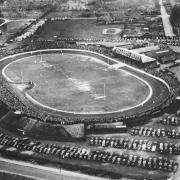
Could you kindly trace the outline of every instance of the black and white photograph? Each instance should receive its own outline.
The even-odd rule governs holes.
[[[0,0],[0,180],[180,180],[180,0]]]

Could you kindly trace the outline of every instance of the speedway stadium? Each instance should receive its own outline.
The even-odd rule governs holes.
[[[15,111],[19,111],[23,114],[32,117],[41,121],[51,122],[55,121],[57,123],[62,124],[95,123],[93,122],[101,123],[106,122],[110,123],[123,121],[127,124],[137,120],[138,118],[158,113],[166,107],[172,102],[172,96],[171,89],[167,83],[162,79],[130,66],[117,60],[98,53],[86,50],[74,49],[48,49],[25,52],[8,56],[0,60],[1,76],[1,100],[11,109]]]

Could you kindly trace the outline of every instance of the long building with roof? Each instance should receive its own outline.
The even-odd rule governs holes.
[[[115,47],[114,46],[113,51],[115,57],[121,56],[121,57],[123,56],[125,61],[127,61],[131,64],[136,64],[136,65],[144,67],[147,66],[154,64],[155,65],[157,64],[157,60],[154,58],[147,56],[143,54],[140,54],[132,50],[130,50],[120,47]]]

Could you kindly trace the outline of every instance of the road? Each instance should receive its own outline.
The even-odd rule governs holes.
[[[0,27],[3,26],[3,25],[8,23],[9,21],[10,23],[10,20],[2,18],[0,18],[1,19],[5,21],[1,24],[0,23]]]
[[[37,165],[32,164],[19,161],[4,159],[6,158],[0,158],[0,172],[6,172],[12,174],[21,175],[19,176],[24,176],[38,180],[106,180],[103,178],[101,178],[87,175],[75,172],[68,171],[60,169],[47,167],[43,166]]]
[[[168,15],[165,8],[163,4],[163,1],[161,0],[159,0],[159,2],[161,14],[162,19],[164,28],[165,36],[170,37],[172,37],[176,35],[173,33],[173,29],[171,23],[170,22],[170,18],[169,20],[170,15]]]

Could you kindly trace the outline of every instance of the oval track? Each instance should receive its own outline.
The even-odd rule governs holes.
[[[22,101],[24,101],[31,107],[37,107],[39,111],[45,111],[51,114],[61,117],[67,117],[73,121],[73,119],[80,118],[84,121],[94,121],[95,118],[98,121],[99,118],[113,119],[112,118],[135,116],[144,113],[144,114],[160,109],[162,104],[165,103],[169,96],[169,86],[162,80],[158,78],[148,74],[144,72],[124,64],[124,67],[118,67],[142,79],[147,82],[151,87],[153,92],[151,96],[148,101],[141,105],[132,109],[127,110],[122,112],[117,112],[105,114],[76,114],[65,112],[63,112],[52,110],[48,108],[39,106],[39,105],[33,103],[23,96],[20,97]],[[1,73],[3,68],[11,62],[25,57],[37,55],[42,54],[58,53],[62,53],[81,54],[95,57],[111,65],[117,64],[120,63],[116,60],[112,59],[100,54],[88,51],[83,50],[67,49],[48,49],[46,50],[42,50],[23,53],[14,55],[7,57],[4,58],[0,60],[0,65]]]

